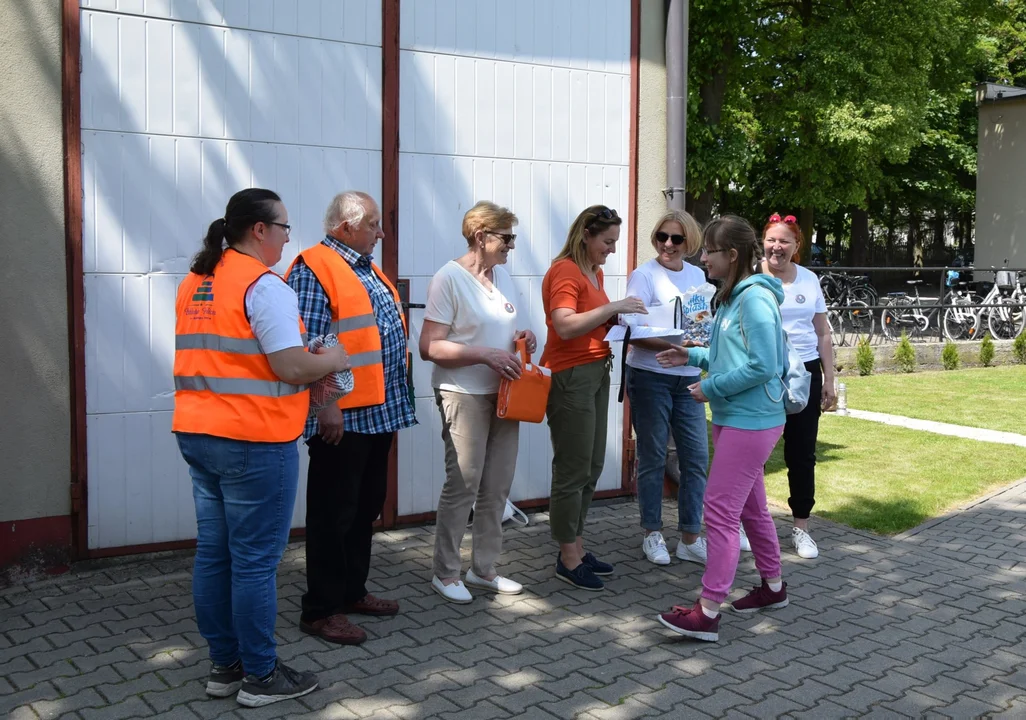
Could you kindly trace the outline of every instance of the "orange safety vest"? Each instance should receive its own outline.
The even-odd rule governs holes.
[[[191,272],[179,286],[176,302],[176,326],[174,367],[175,401],[172,430],[256,442],[288,442],[301,436],[310,408],[308,387],[286,384],[275,375],[251,327],[245,308],[245,297],[249,288],[263,275],[272,273],[263,263],[245,254],[228,249],[212,275],[206,277]],[[305,338],[305,327],[300,317],[300,334]]]
[[[381,348],[381,340],[369,294],[348,262],[328,245],[320,243],[298,255],[317,278],[328,297],[332,319],[330,332],[336,334],[340,344],[344,346],[349,355],[354,379],[354,390],[337,403],[342,410],[380,405],[385,402],[385,387]],[[397,290],[378,267],[372,263],[372,268],[381,281],[390,289],[397,305],[405,330],[406,322]],[[285,275],[287,280],[295,265],[295,261]]]

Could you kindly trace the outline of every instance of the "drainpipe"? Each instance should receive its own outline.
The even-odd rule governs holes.
[[[666,115],[667,137],[666,149],[667,187],[663,191],[670,209],[685,210],[686,150],[687,96],[689,0],[668,0],[665,49],[667,87]]]

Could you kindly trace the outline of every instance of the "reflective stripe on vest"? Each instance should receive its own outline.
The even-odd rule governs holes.
[[[257,339],[245,339],[223,336],[210,333],[194,333],[192,334],[176,335],[175,344],[175,350],[209,350],[227,353],[249,355],[259,355],[264,353]]]
[[[221,395],[249,395],[274,398],[290,396],[308,389],[306,385],[298,386],[279,381],[260,380],[241,378],[230,378],[195,376],[174,376],[175,390],[208,391]]]

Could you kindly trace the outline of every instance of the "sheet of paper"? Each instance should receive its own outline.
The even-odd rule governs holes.
[[[670,328],[664,328],[641,326],[631,327],[631,339],[663,338],[669,341],[678,343],[682,341],[683,335],[681,330]],[[626,327],[621,325],[616,325],[610,329],[604,339],[608,342],[622,342],[625,336]]]

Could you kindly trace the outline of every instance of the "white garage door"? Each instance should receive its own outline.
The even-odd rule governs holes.
[[[172,541],[196,537],[191,484],[171,433],[174,296],[209,222],[222,215],[227,198],[238,189],[258,185],[278,191],[289,208],[293,239],[278,270],[283,271],[298,251],[321,241],[321,220],[329,198],[339,190],[356,187],[381,196],[381,9],[379,0],[82,0],[82,109],[89,545],[101,548]],[[293,525],[301,525],[305,514],[305,463]]]
[[[508,266],[521,293],[520,309],[541,340],[545,335],[540,293],[541,279],[564,241],[567,228],[578,212],[590,204],[605,203],[627,218],[630,85],[630,0],[414,0],[401,6],[399,276],[411,279],[411,300],[423,302],[430,278],[441,265],[466,251],[460,228],[463,214],[475,201],[487,199],[510,207],[520,218],[517,247]],[[418,427],[400,434],[398,511],[401,516],[434,511],[445,478],[439,415],[431,396],[429,364],[415,361]],[[551,448],[546,425],[523,425],[513,499],[548,497],[551,471]],[[609,411],[607,455],[599,490],[621,487],[622,407],[612,401]],[[606,290],[611,298],[623,297],[627,267],[625,223],[617,253],[606,267]],[[412,311],[411,345],[416,348],[423,311]],[[614,375],[614,398],[620,382]]]

